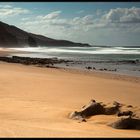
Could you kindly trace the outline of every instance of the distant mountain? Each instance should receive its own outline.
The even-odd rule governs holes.
[[[34,33],[29,33],[18,28],[14,26],[6,24],[7,23],[0,22],[0,46],[3,47],[21,47],[28,46],[32,47],[43,46],[82,46],[80,47],[85,46],[91,46],[88,44],[80,43],[76,43],[71,41],[63,40],[58,40],[46,37],[42,35],[32,34]]]

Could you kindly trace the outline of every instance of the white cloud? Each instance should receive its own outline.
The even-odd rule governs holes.
[[[30,19],[29,17],[25,17],[20,19],[23,21],[26,21]]]
[[[104,14],[104,18],[110,22],[115,23],[140,23],[140,8],[133,7],[131,8],[121,8],[111,9],[105,16]]]
[[[29,10],[21,8],[10,6],[12,5],[0,5],[0,18],[8,18],[9,17],[18,15],[22,14],[26,14],[30,12]]]
[[[137,8],[134,7],[130,8],[121,8],[111,9],[108,11],[104,12],[100,18],[98,18],[94,19],[94,23],[89,27],[94,28],[106,28],[106,29],[110,28],[114,30],[114,31],[117,30],[124,30],[124,28],[126,32],[131,30],[131,31],[135,30],[140,27],[140,8]]]
[[[85,25],[89,25],[94,23],[93,20],[93,16],[91,15],[87,15],[82,18],[82,23]]]
[[[77,17],[73,18],[72,22],[73,20],[73,24],[82,24],[86,25],[89,24],[93,24],[93,16],[91,15],[87,15],[83,17]]]
[[[11,8],[13,6],[9,5],[0,5],[0,8]]]
[[[44,20],[49,20],[53,19],[58,18],[61,12],[62,11],[55,11],[53,12],[52,12],[44,16],[37,16],[37,19]]]
[[[30,19],[23,19],[25,22],[21,24],[22,26],[26,25],[30,26],[35,25],[41,27],[39,28],[51,27],[64,28],[67,30],[69,29],[71,30],[75,30],[88,31],[88,30],[96,28],[96,29],[103,28],[111,28],[115,30],[121,29],[124,28],[130,29],[138,28],[140,23],[140,8],[137,8],[134,7],[130,8],[121,8],[111,9],[107,12],[102,12],[102,16],[99,18],[93,19],[94,15],[87,15],[80,17],[75,17],[70,19],[68,18],[64,18],[60,17],[60,13],[61,15],[62,11],[55,11],[50,13],[46,15],[40,15],[36,17],[35,16],[32,20]],[[99,11],[101,15],[101,11],[99,10],[98,12],[97,10],[95,14],[97,14]],[[134,25],[135,23],[135,27]]]

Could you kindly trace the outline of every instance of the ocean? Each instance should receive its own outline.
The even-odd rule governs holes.
[[[26,57],[48,58],[52,58],[56,57],[60,59],[73,60],[77,62],[78,63],[72,64],[71,64],[68,66],[63,65],[63,64],[58,66],[65,67],[70,67],[84,69],[88,66],[94,67],[97,69],[107,69],[114,73],[124,74],[129,75],[137,76],[140,77],[140,47],[134,46],[125,47],[123,46],[116,46],[104,47],[100,46],[92,47],[55,47],[49,46],[51,47],[32,47],[16,48],[12,48],[12,49],[20,51],[24,51],[24,53],[17,54],[13,54],[11,55]],[[138,63],[133,63],[130,61],[135,61]],[[113,69],[117,69],[117,71],[113,72]]]

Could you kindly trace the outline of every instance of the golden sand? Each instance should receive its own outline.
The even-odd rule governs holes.
[[[88,122],[79,123],[75,121],[68,118],[68,114],[73,111],[77,110],[89,102],[90,99],[94,99],[98,101],[109,102],[116,101],[137,107],[140,107],[140,86],[139,79],[134,80],[135,78],[128,77],[122,76],[113,76],[109,74],[90,73],[71,70],[57,69],[47,68],[43,68],[32,66],[25,66],[21,64],[12,64],[0,62],[0,127],[0,137],[140,137],[140,132],[137,130],[122,130],[114,129],[106,125],[106,124],[115,120],[114,116],[110,115],[102,115],[94,116],[87,121]]]

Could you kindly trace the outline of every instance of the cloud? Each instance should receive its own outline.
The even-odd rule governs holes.
[[[45,15],[40,15],[36,17],[35,16],[32,20],[30,19],[23,19],[25,22],[21,24],[30,26],[35,25],[41,27],[39,28],[51,27],[64,28],[72,30],[75,30],[88,31],[88,30],[96,28],[96,29],[107,28],[105,29],[110,28],[116,30],[124,28],[125,29],[134,29],[139,28],[140,22],[140,8],[133,7],[131,8],[122,8],[110,9],[109,11],[103,12],[101,12],[101,10],[96,11],[96,13],[95,14],[100,16],[95,18],[92,17],[96,17],[93,15],[86,15],[78,17],[70,18],[64,18],[60,16],[62,12],[63,11],[54,11]],[[102,13],[102,15],[100,14]]]
[[[31,26],[30,25],[32,26],[33,25],[38,25],[46,27],[45,26],[45,25],[54,26],[63,26],[67,25],[68,22],[67,19],[59,18],[58,19],[59,15],[60,12],[54,12],[50,13],[44,16],[41,15],[39,16],[31,18],[33,19],[29,18],[23,18],[22,20],[26,21],[25,22],[20,24],[25,25]]]
[[[93,20],[93,16],[91,15],[87,15],[82,18],[82,23],[85,25],[89,25],[94,23]]]
[[[26,21],[30,19],[29,17],[25,17],[20,19],[23,21]]]
[[[104,16],[105,19],[112,23],[128,23],[126,24],[131,23],[140,23],[140,8],[133,7],[131,8],[120,8],[112,9],[105,15]]]
[[[125,28],[125,32],[130,31],[134,31],[140,28],[140,8],[133,7],[131,8],[119,8],[111,9],[108,11],[104,11],[101,16],[100,16],[95,19],[94,20],[94,25],[93,23],[91,27],[90,25],[90,28],[102,29],[102,28],[106,29],[110,29],[109,28],[115,31],[118,30],[124,30]]]
[[[82,17],[77,17],[73,18],[71,22],[73,26],[74,25],[78,25],[79,26],[84,25],[88,25],[93,24],[93,16],[91,15],[87,15]]]
[[[13,6],[9,5],[0,5],[0,8],[11,8]]]
[[[55,11],[53,12],[52,12],[44,16],[37,16],[37,19],[44,20],[49,20],[53,19],[58,18],[61,12],[62,11]]]
[[[45,15],[32,16],[32,18],[28,18],[28,17],[22,19],[23,22],[19,26],[30,32],[37,33],[48,36],[53,38],[60,39],[65,37],[65,39],[74,40],[78,39],[83,38],[87,40],[91,40],[92,42],[92,38],[101,37],[103,32],[104,34],[104,39],[106,35],[108,38],[111,34],[115,34],[117,37],[119,34],[123,34],[140,33],[140,8],[133,7],[131,8],[119,8],[111,9],[108,11],[100,11],[102,10],[97,11],[93,14],[86,15],[80,16],[76,16],[72,18],[69,18],[61,16],[62,11],[54,11]],[[98,35],[96,34],[99,33]]]
[[[0,18],[6,18],[11,17],[22,14],[26,14],[30,12],[29,10],[17,7],[14,7],[10,5],[0,5]]]

